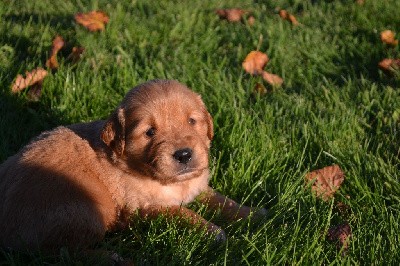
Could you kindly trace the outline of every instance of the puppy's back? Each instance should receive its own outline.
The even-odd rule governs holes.
[[[24,248],[39,248],[56,249],[62,246],[86,246],[101,239],[109,226],[115,220],[116,212],[116,207],[107,189],[98,179],[101,173],[96,154],[88,141],[82,138],[70,129],[63,127],[59,127],[52,131],[43,133],[35,140],[17,154],[11,157],[0,166],[0,232],[0,240],[2,246],[19,249]],[[83,129],[89,125],[82,124],[77,127]]]

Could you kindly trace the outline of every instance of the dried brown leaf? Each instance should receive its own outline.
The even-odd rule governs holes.
[[[380,37],[382,42],[387,45],[390,46],[394,47],[398,45],[398,40],[395,39],[395,33],[393,31],[389,30],[386,30],[381,32]]]
[[[59,35],[58,35],[53,39],[52,46],[52,54],[57,54],[62,48],[65,44],[65,42],[63,38]]]
[[[295,26],[299,25],[299,23],[294,15],[290,14],[289,13],[288,21],[289,21]]]
[[[101,31],[105,29],[105,25],[109,22],[109,18],[105,12],[99,11],[90,11],[92,12],[84,13],[76,13],[75,18],[76,22],[82,25],[88,29],[88,30],[93,32],[96,31]]]
[[[267,63],[268,63],[269,59],[267,55],[259,51],[251,51],[246,57],[242,64],[242,66],[246,72],[251,74],[254,75],[258,75],[262,74],[263,70],[263,69]]]
[[[53,39],[52,46],[52,50],[50,56],[50,57],[46,62],[46,66],[51,69],[56,69],[58,68],[57,53],[61,50],[65,43],[62,37],[58,35]]]
[[[270,73],[266,71],[263,71],[262,74],[263,79],[267,82],[274,87],[278,87],[282,86],[283,82],[284,82],[282,78],[279,76],[275,74]]]
[[[288,18],[288,14],[289,14],[286,10],[282,9],[280,10],[279,11],[279,16],[283,19],[287,19]]]
[[[26,88],[35,84],[39,84],[40,85],[48,73],[47,71],[42,68],[36,68],[30,72],[26,72],[26,76],[25,79],[22,75],[18,74],[12,86],[12,92],[15,93],[19,92]]]
[[[247,20],[248,25],[252,26],[253,24],[254,26],[255,20],[254,16],[249,16]]]
[[[293,15],[287,11],[283,9],[279,11],[279,15],[281,18],[286,20],[292,23],[292,25],[296,26],[300,24],[299,23],[294,15]]]
[[[230,22],[240,22],[242,19],[243,15],[247,14],[248,12],[248,11],[237,8],[234,8],[230,9],[217,9],[216,12],[220,19],[225,19],[229,21]]]
[[[364,5],[365,3],[365,1],[363,0],[356,0],[356,3],[359,5]]]
[[[340,188],[340,186],[344,180],[344,173],[338,165],[328,166],[311,172],[306,175],[306,183],[313,182],[311,189],[316,195],[324,200],[328,200],[333,197],[334,193]]]
[[[58,62],[56,54],[53,54],[46,62],[46,67],[47,67],[54,70],[58,68],[59,65]]]
[[[384,73],[388,75],[392,75],[399,71],[400,67],[400,59],[392,59],[386,58],[379,62],[378,66]]]
[[[345,255],[349,247],[349,242],[350,238],[352,235],[352,233],[350,225],[346,222],[347,223],[340,224],[336,226],[332,227],[328,230],[327,237],[328,240],[337,243],[337,247],[343,251],[342,255]]]

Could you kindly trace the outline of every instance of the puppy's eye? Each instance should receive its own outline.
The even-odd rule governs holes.
[[[194,125],[196,124],[196,120],[192,118],[189,118],[189,124]]]
[[[146,135],[149,137],[153,137],[155,134],[155,128],[151,127],[153,128],[151,128],[146,131]]]

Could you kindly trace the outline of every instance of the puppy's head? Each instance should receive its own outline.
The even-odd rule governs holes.
[[[208,153],[213,134],[213,126],[212,119],[199,95],[195,93],[177,81],[163,80],[155,80],[140,85],[128,92],[121,104],[106,122],[101,135],[101,139],[112,151],[114,159],[127,170],[158,180],[162,183],[170,183],[182,181],[197,177],[208,172]]]

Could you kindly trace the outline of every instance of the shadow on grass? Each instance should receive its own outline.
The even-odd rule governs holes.
[[[71,15],[49,14],[40,15],[33,13],[25,13],[23,14],[10,14],[2,16],[2,20],[4,24],[12,25],[13,28],[19,26],[23,28],[30,24],[36,25],[32,29],[36,35],[42,35],[46,29],[38,29],[38,26],[43,25],[43,22],[47,23],[46,27],[48,26],[53,39],[57,35],[61,35],[65,41],[64,47],[57,53],[62,57],[66,58],[71,52],[73,46],[80,46],[76,38],[75,23],[74,17]],[[44,66],[46,61],[49,57],[51,50],[51,41],[48,41],[48,48],[42,49],[38,53],[37,49],[43,46],[42,39],[36,40],[38,38],[30,38],[29,36],[35,36],[32,32],[24,34],[28,36],[23,36],[22,34],[14,34],[11,28],[9,33],[3,35],[0,39],[2,43],[11,46],[15,51],[14,63],[5,69],[3,69],[6,74],[6,82],[11,82],[17,74],[21,74],[26,69],[21,69],[21,65],[24,65],[24,62],[30,62],[34,61],[39,62],[38,66]]]
[[[74,28],[74,17],[71,15],[64,15],[47,13],[41,13],[40,15],[32,12],[33,13],[27,13],[19,14],[21,13],[14,14],[10,14],[3,16],[3,20],[8,21],[10,21],[14,23],[24,23],[25,26],[27,22],[30,22],[36,24],[42,24],[43,20],[48,21],[49,26],[56,28],[60,28],[60,27],[64,29],[69,28]]]
[[[29,102],[22,92],[21,95],[12,95],[6,90],[10,89],[5,85],[0,91],[0,163],[10,156],[14,154],[32,138],[41,132],[62,124],[69,124],[70,122],[62,118],[61,114],[56,114],[50,107],[41,102]],[[44,66],[51,50],[51,42],[49,42],[49,47],[38,53],[36,48],[44,45],[38,42],[43,40],[35,40],[38,38],[28,38],[35,33],[41,35],[43,29],[38,29],[34,26],[31,31],[27,36],[14,34],[12,28],[8,33],[0,37],[1,42],[14,48],[15,54],[10,64],[1,70],[2,74],[1,83],[10,85],[17,74],[21,74],[32,69],[25,69],[26,62],[34,61],[39,63],[37,66]],[[2,16],[3,23],[15,27],[19,25],[23,28],[30,24],[41,25],[45,22],[54,32],[54,36],[60,34],[66,40],[66,44],[60,52],[60,56],[65,57],[69,54],[73,46],[78,46],[76,38],[75,23],[72,15],[53,14],[47,13],[42,14],[30,13],[19,13],[14,13]]]
[[[43,131],[68,122],[61,118],[60,115],[56,114],[47,106],[40,102],[30,102],[17,96],[14,96],[0,91],[0,163],[10,156],[14,154],[23,146],[27,144],[29,140]]]

